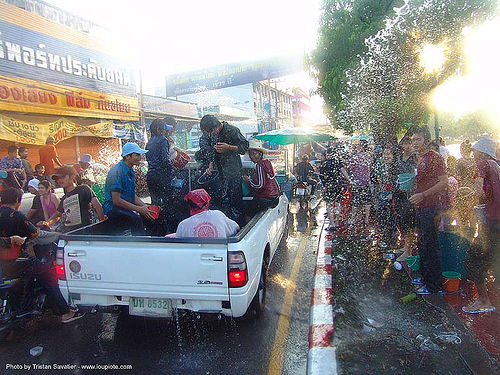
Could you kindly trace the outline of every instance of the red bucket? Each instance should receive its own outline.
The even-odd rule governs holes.
[[[443,288],[446,292],[453,293],[458,291],[460,282],[461,274],[457,272],[453,272],[449,271],[447,272],[443,272],[442,274],[442,278]]]
[[[148,207],[151,212],[152,215],[154,219],[158,219],[159,215],[160,207],[155,205],[151,205]]]
[[[0,248],[0,260],[13,260],[17,259],[20,255],[21,251],[21,247],[20,245],[12,244],[10,248]]]
[[[180,170],[180,169],[184,168],[186,164],[191,160],[190,156],[184,151],[180,149],[176,149],[176,156],[173,161],[173,164],[175,168]]]

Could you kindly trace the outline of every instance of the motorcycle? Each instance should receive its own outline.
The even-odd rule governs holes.
[[[43,289],[36,285],[36,279],[22,275],[18,278],[0,281],[0,342],[8,337],[10,332],[18,328],[22,328],[30,319],[41,314],[44,309],[46,299],[46,295]],[[19,263],[29,262],[30,258],[19,258],[14,262]]]
[[[23,270],[18,274],[8,279],[2,277],[3,273],[0,264],[0,341],[6,339],[13,330],[21,328],[28,322],[35,317],[40,315],[46,310],[46,294],[44,289],[37,284],[36,277],[31,276],[30,271],[30,265],[33,260],[26,254],[26,244],[22,246],[23,252],[14,262],[13,268]],[[40,261],[50,267],[53,262],[57,245],[52,242],[46,244],[39,256]],[[50,234],[45,237],[49,240],[54,236]]]
[[[311,193],[312,186],[308,183],[304,181],[299,181],[295,184],[294,189],[294,197],[298,198],[300,208],[305,210],[309,208],[309,204]]]

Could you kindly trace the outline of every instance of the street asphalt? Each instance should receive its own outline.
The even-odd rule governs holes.
[[[310,224],[310,216],[299,213],[293,216],[289,235],[277,252],[269,271],[265,314],[258,320],[254,318],[244,321],[224,318],[220,321],[197,321],[194,317],[181,314],[172,321],[129,316],[123,313],[89,313],[83,318],[71,324],[63,325],[49,313],[32,321],[23,329],[16,331],[12,341],[0,343],[0,374],[95,374],[102,372],[96,370],[84,370],[82,365],[127,365],[130,369],[101,371],[104,373],[132,374],[219,375],[233,374],[258,375],[300,375],[305,374],[308,345],[309,311],[317,244],[320,229]],[[43,353],[37,357],[30,356],[30,349],[36,346],[43,346]],[[46,370],[35,370],[32,364],[45,365]],[[71,369],[55,370],[55,365],[67,365]],[[23,371],[14,369],[14,365],[31,366],[30,370],[25,366]]]

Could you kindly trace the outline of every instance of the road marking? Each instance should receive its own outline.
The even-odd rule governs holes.
[[[292,268],[289,280],[290,280],[289,287],[287,287],[283,300],[280,317],[278,322],[277,329],[270,358],[269,360],[268,375],[281,375],[283,370],[284,352],[288,335],[292,307],[296,286],[296,282],[302,261],[304,251],[312,226],[309,225],[299,245]]]

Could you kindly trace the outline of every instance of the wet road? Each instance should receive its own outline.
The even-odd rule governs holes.
[[[265,314],[258,320],[241,321],[224,318],[220,321],[197,321],[191,316],[181,316],[171,321],[107,313],[87,314],[82,320],[66,325],[59,324],[50,314],[30,323],[24,330],[18,331],[12,341],[0,344],[0,373],[5,374],[93,374],[97,373],[144,374],[227,374],[238,373],[248,375],[305,374],[308,347],[309,309],[319,228],[309,225],[307,214],[294,215],[294,222],[287,240],[282,242],[271,265],[269,272]],[[82,365],[127,365],[132,370],[108,371],[84,370]],[[22,370],[7,369],[8,365],[22,365],[43,364],[53,366],[47,370]],[[30,357],[29,349],[40,344],[44,349],[40,357]],[[53,364],[78,366],[70,370],[55,370]]]
[[[397,271],[390,260],[384,259],[384,250],[358,236],[334,237],[332,250],[334,273],[334,308],[336,312],[336,323],[333,343],[336,347],[340,374],[445,374],[449,375],[490,374],[497,374],[499,369],[443,299],[438,295],[419,297],[407,303],[402,303],[399,299],[414,290],[405,271]]]

